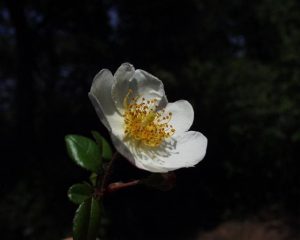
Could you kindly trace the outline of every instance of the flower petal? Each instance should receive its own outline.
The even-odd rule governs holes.
[[[123,111],[123,105],[124,99],[127,94],[129,90],[130,81],[135,72],[135,70],[134,66],[129,63],[123,63],[117,70],[114,75],[115,81],[115,82],[112,87],[111,94],[113,99],[115,103],[115,105],[119,112],[122,113]]]
[[[89,97],[95,109],[97,114],[101,121],[105,126],[108,130],[113,131],[117,134],[120,134],[121,131],[123,118],[116,110],[114,103],[111,97],[111,90],[112,86],[115,81],[110,71],[106,69],[103,69],[96,75],[94,79],[89,93]]]
[[[145,170],[152,172],[167,172],[167,170],[162,171],[162,170],[161,166],[148,165],[144,166],[143,163],[145,157],[141,154],[142,149],[141,149],[135,144],[134,144],[130,141],[128,141],[124,140],[124,138],[111,134],[111,138],[114,145],[117,151],[127,159],[130,163],[139,168]]]
[[[133,156],[129,148],[125,143],[124,145],[124,140],[120,140],[122,139],[122,137],[112,134],[111,133],[111,138],[115,148],[116,148],[116,150],[134,165],[135,165],[135,161]]]
[[[171,125],[175,128],[175,132],[173,136],[174,137],[175,137],[187,131],[188,131],[192,124],[194,119],[194,111],[192,106],[188,101],[184,100],[180,100],[173,103],[168,103],[165,109],[166,113],[170,112],[172,115],[171,119],[169,123]]]
[[[163,84],[161,80],[149,73],[143,70],[139,69],[135,71],[135,73],[132,78],[133,86],[136,88],[133,88],[135,95],[144,97],[146,99],[152,99],[154,98],[158,100],[158,105],[161,107],[165,107],[167,103],[167,99],[165,93]]]
[[[204,135],[199,132],[189,131],[178,137],[178,138],[174,139],[170,142],[166,143],[166,146],[161,146],[166,149],[163,151],[157,151],[155,158],[148,161],[142,161],[145,168],[152,167],[150,168],[156,167],[157,169],[161,168],[163,170],[159,172],[166,172],[175,170],[181,168],[191,167],[195,165],[203,159],[206,153],[207,143],[207,139]]]
[[[159,79],[147,72],[142,70],[134,70],[134,67],[128,63],[123,63],[116,72],[115,75],[116,82],[112,87],[112,97],[118,110],[122,115],[124,108],[124,100],[128,93],[130,88],[132,91],[132,95],[131,93],[130,98],[137,97],[135,96],[143,97],[146,99],[157,99],[158,101],[159,108],[165,107],[167,103],[167,99],[165,95],[163,84]]]
[[[176,138],[171,139],[170,141],[167,141],[158,148],[144,147],[139,146],[128,141],[124,141],[118,140],[116,146],[116,142],[114,141],[116,147],[119,152],[138,168],[152,172],[159,172],[161,173],[175,170],[181,168],[191,167],[195,165],[203,159],[206,153],[207,143],[207,139],[204,135],[199,132],[189,131]]]
[[[173,151],[170,147],[170,155],[166,156],[158,157],[162,162],[162,166],[170,171],[176,169],[185,167],[185,168],[194,166],[201,161],[204,157],[206,153],[207,145],[207,139],[202,133],[194,131],[189,131],[175,138],[176,147]]]

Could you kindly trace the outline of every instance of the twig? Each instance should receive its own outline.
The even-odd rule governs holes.
[[[140,180],[133,180],[129,182],[118,182],[107,184],[110,175],[112,171],[113,165],[118,156],[118,152],[115,152],[105,171],[104,175],[102,179],[101,186],[95,190],[95,194],[99,197],[100,197],[107,193],[111,193],[125,188],[138,185],[140,182]]]
[[[140,182],[140,180],[134,180],[132,181],[124,183],[122,182],[117,182],[109,184],[107,188],[106,187],[106,192],[109,193],[113,192],[129,187],[138,185]]]
[[[105,188],[107,184],[108,179],[112,171],[113,164],[116,159],[118,155],[118,152],[115,152],[112,157],[111,161],[109,163],[104,175],[102,179],[102,181],[100,189],[100,194],[104,196]]]

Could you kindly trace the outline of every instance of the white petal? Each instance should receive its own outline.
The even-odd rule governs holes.
[[[140,149],[133,151],[132,149],[131,152],[135,161],[135,165],[140,168],[152,172],[166,172],[175,170],[181,168],[191,167],[194,166],[203,159],[206,153],[207,143],[207,139],[204,135],[199,132],[189,131],[178,137],[164,144],[157,149]]]
[[[96,75],[94,79],[89,93],[89,97],[95,109],[97,114],[101,121],[105,126],[107,128],[111,131],[115,131],[115,134],[119,134],[122,130],[123,120],[122,116],[117,112],[113,101],[111,95],[111,88],[115,81],[110,71],[106,69],[103,69]]]
[[[207,143],[207,139],[204,135],[199,132],[191,131],[182,134],[182,135],[165,142],[158,148],[148,148],[132,144],[130,141],[124,141],[118,140],[118,151],[137,167],[151,172],[161,172],[161,173],[175,170],[180,168],[191,167],[195,165],[203,159],[206,153]]]
[[[162,166],[149,165],[145,164],[145,167],[143,161],[144,158],[140,151],[145,151],[142,149],[140,149],[129,141],[127,141],[112,134],[111,137],[114,145],[118,152],[126,158],[130,163],[139,168],[147,171],[154,172],[167,172],[168,170],[161,167]]]
[[[118,152],[122,155],[133,164],[135,165],[135,161],[133,155],[132,156],[131,152],[128,147],[124,144],[124,140],[120,140],[122,139],[122,137],[112,134],[111,133],[111,138],[114,145],[114,146]]]
[[[188,131],[174,139],[176,146],[173,151],[172,146],[171,146],[169,151],[170,155],[166,156],[158,157],[162,162],[162,166],[171,170],[178,169],[176,168],[190,167],[194,166],[201,161],[204,157],[206,153],[207,145],[207,139],[202,133],[194,131]]]
[[[116,83],[112,86],[112,97],[115,102],[117,108],[122,115],[124,106],[124,100],[130,89],[132,90],[132,95],[131,93],[130,98],[138,96],[147,99],[157,99],[158,101],[159,108],[165,107],[167,103],[167,99],[165,95],[163,84],[159,79],[150,74],[145,71],[141,70],[134,70],[133,66],[127,63],[122,64],[115,74]]]
[[[158,103],[160,107],[164,107],[167,103],[167,99],[165,93],[163,84],[161,80],[149,73],[143,70],[139,69],[135,71],[135,73],[132,78],[133,86],[134,86],[133,91],[136,91],[135,95],[144,97],[146,99],[152,99],[154,98],[158,100]]]
[[[192,105],[189,102],[185,100],[180,100],[173,103],[168,103],[166,107],[166,113],[171,112],[172,114],[171,120],[170,120],[169,124],[171,124],[175,129],[175,133],[173,136],[175,137],[187,131],[188,131],[192,124],[194,119],[194,113]]]
[[[123,63],[117,70],[114,75],[115,81],[114,85],[112,87],[111,94],[116,106],[120,113],[122,113],[123,107],[123,101],[129,90],[129,86],[130,82],[131,79],[134,74],[135,70],[134,66],[128,63]]]

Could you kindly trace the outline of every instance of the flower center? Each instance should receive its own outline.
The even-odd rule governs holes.
[[[132,93],[131,88],[128,93],[124,99],[124,119],[125,127],[124,129],[126,137],[129,137],[150,147],[156,147],[160,145],[164,140],[170,137],[175,133],[175,129],[169,123],[172,117],[172,112],[166,113],[165,109],[157,110],[158,105],[156,105],[158,99],[151,99],[147,100],[138,96],[139,97],[129,98]]]

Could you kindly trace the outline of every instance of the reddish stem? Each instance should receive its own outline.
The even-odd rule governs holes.
[[[108,179],[112,171],[113,164],[116,159],[118,155],[118,152],[115,152],[112,157],[111,161],[110,161],[108,166],[102,179],[102,181],[100,189],[100,195],[103,195],[104,194]]]
[[[100,188],[97,188],[95,191],[95,195],[99,197],[100,197],[106,194],[107,193],[111,193],[125,188],[137,185],[140,183],[140,180],[135,180],[128,182],[124,183],[122,182],[118,182],[107,184],[108,180],[109,177],[112,171],[113,164],[117,157],[118,157],[118,153],[116,152],[113,156],[108,166],[102,179],[102,182]]]
[[[124,183],[122,182],[117,182],[109,184],[107,188],[104,190],[106,190],[105,192],[109,193],[113,192],[129,187],[138,185],[140,182],[140,180],[134,180],[132,181]]]

